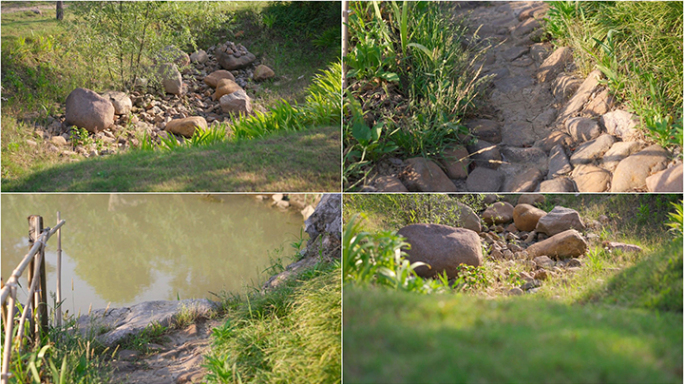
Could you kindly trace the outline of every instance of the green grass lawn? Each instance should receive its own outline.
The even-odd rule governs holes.
[[[38,192],[43,191],[69,192],[84,191],[236,191],[241,192],[260,191],[340,191],[340,132],[339,127],[313,128],[295,133],[275,134],[265,139],[240,141],[236,143],[224,143],[202,148],[187,148],[171,151],[130,151],[120,155],[88,159],[70,163],[45,160],[15,177],[2,179],[2,191]],[[3,163],[10,153],[3,153]]]

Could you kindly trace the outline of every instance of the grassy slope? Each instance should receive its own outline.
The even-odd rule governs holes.
[[[207,359],[210,372],[208,382],[311,383],[339,383],[341,367],[340,345],[341,327],[341,272],[339,266],[319,265],[320,269],[313,269],[264,295],[255,295],[249,300],[226,304],[232,307],[227,314],[225,326],[215,330],[213,348]]]
[[[335,191],[340,189],[339,127],[325,127],[293,133],[275,135],[266,139],[223,144],[202,148],[183,149],[175,151],[132,151],[116,156],[89,159],[72,163],[64,163],[49,167],[43,167],[39,164],[33,171],[15,179],[2,179],[2,192],[17,191],[33,192],[42,191],[204,191]]]

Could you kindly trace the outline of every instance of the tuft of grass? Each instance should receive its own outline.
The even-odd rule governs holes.
[[[340,351],[341,325],[341,297],[340,264],[310,270],[291,281],[263,294],[249,295],[243,298],[234,298],[223,307],[228,308],[228,319],[223,326],[214,329],[212,350],[206,357],[208,371],[207,382],[236,383],[275,383],[279,382],[298,383],[341,383],[341,360]]]
[[[682,146],[682,104],[683,64],[681,44],[682,36],[682,7],[678,2],[592,2],[556,1],[551,3],[545,29],[557,45],[572,46],[581,72],[585,75],[595,67],[601,70],[607,79],[606,83],[617,100],[625,103],[627,108],[641,117],[643,132],[664,147]]]
[[[149,345],[153,343],[162,343],[167,339],[165,335],[168,333],[169,328],[153,322],[140,332],[124,340],[119,344],[122,349],[130,349],[138,351],[146,355],[150,350]]]

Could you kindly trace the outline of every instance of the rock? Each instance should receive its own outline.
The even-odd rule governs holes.
[[[534,257],[533,261],[534,261],[537,266],[543,268],[550,268],[554,266],[555,264],[556,263],[547,256],[543,255],[543,256]]]
[[[574,118],[570,118],[566,121],[565,125],[568,132],[575,142],[582,143],[597,138],[601,133],[601,129],[599,125],[596,121],[583,117],[576,117]]]
[[[555,120],[557,111],[554,107],[549,107],[548,109],[534,117],[532,121],[532,126],[535,132],[547,132],[549,128]]]
[[[504,60],[508,61],[512,61],[516,59],[529,52],[530,48],[529,46],[514,46],[502,52],[501,51],[501,56]]]
[[[512,232],[517,232],[518,230],[514,223],[510,223],[505,229],[509,232],[509,235]],[[509,249],[510,249],[514,252],[518,252],[511,246],[514,244],[510,244],[512,245],[509,245]]]
[[[527,122],[514,122],[512,123],[504,124],[502,128],[502,142],[509,146],[520,147],[531,146],[535,141],[535,136],[532,124]]]
[[[573,170],[572,177],[576,185],[578,192],[586,193],[599,192],[604,192],[608,190],[608,186],[611,180],[611,173],[604,169],[593,165],[584,164],[580,164]]]
[[[609,91],[608,89],[604,89],[591,101],[584,107],[583,112],[588,114],[592,116],[600,116],[610,111],[614,103],[614,97],[610,95]]]
[[[567,134],[563,132],[559,131],[554,131],[547,135],[546,137],[535,142],[534,146],[540,148],[546,152],[548,152],[557,145],[564,147],[570,146],[572,142],[572,138]]]
[[[608,242],[607,246],[612,250],[618,250],[624,252],[632,252],[639,253],[643,251],[644,250],[640,247],[636,245],[617,242]]]
[[[550,272],[549,272],[544,269],[539,269],[541,270],[536,271],[534,275],[534,279],[542,281],[548,279],[550,275]]]
[[[513,29],[512,35],[516,37],[521,37],[531,32],[540,26],[540,22],[536,19],[530,18],[519,24]]]
[[[189,56],[190,60],[192,62],[203,64],[208,60],[208,56],[206,52],[205,51],[200,49]]]
[[[575,258],[570,258],[572,259],[567,260],[566,267],[571,268],[578,268],[582,266],[581,261]]]
[[[683,192],[683,182],[682,171],[683,165],[681,163],[677,165],[656,173],[646,178],[646,184],[649,192],[656,192],[660,193],[665,192]]]
[[[114,107],[116,115],[125,115],[131,112],[132,106],[132,102],[130,98],[127,94],[123,92],[113,91],[108,91],[103,93],[102,97],[109,99]]]
[[[497,201],[498,199],[498,195],[494,194],[486,194],[484,197],[483,201],[485,205],[490,205]]]
[[[514,287],[508,292],[509,296],[518,296],[523,294],[524,293],[522,289],[518,287]]]
[[[341,216],[342,203],[341,194],[324,194],[317,206],[314,212],[305,222],[305,231],[309,236],[309,243],[315,241],[320,234],[327,233],[331,234],[339,240],[341,236],[342,223]]]
[[[255,70],[254,69],[253,79],[256,81],[261,81],[269,79],[274,77],[275,75],[274,71],[270,68],[267,66],[262,64],[262,65],[257,66]]]
[[[531,231],[535,229],[539,220],[546,215],[546,212],[531,205],[525,204],[518,204],[513,211],[513,218],[516,228],[522,231]]]
[[[223,95],[219,100],[221,108],[224,113],[248,114],[252,113],[251,99],[247,95],[244,90],[239,90],[227,95]]]
[[[213,95],[213,100],[219,100],[222,96],[231,94],[238,91],[243,90],[235,81],[228,79],[222,79],[218,81],[215,92]]]
[[[548,57],[551,45],[547,43],[534,43],[530,48],[530,55],[536,62],[541,63]]]
[[[207,122],[203,117],[199,116],[194,116],[185,118],[172,120],[166,124],[165,130],[172,133],[184,136],[184,137],[191,138],[194,134],[195,130],[199,128],[207,129]]]
[[[178,69],[176,65],[172,63],[162,63],[157,66],[157,74],[165,92],[171,94],[180,95],[184,94],[187,90],[185,85],[183,82],[182,76]]]
[[[406,242],[412,246],[405,250],[411,263],[422,262],[430,266],[421,266],[415,269],[416,273],[422,277],[433,277],[445,271],[449,279],[457,277],[457,269],[460,263],[477,267],[482,264],[482,248],[480,239],[476,232],[462,228],[456,228],[444,225],[434,224],[411,224],[400,229],[397,234],[406,238]]]
[[[568,174],[572,171],[572,167],[566,154],[564,148],[560,145],[555,145],[551,150],[549,155],[548,176],[550,178],[556,178]]]
[[[74,125],[81,128],[84,128],[90,132],[96,132],[101,131],[113,125],[114,121],[115,108],[109,100],[88,89],[80,88],[75,88],[69,95],[66,100],[66,106],[65,110],[66,120],[66,124]]]
[[[652,145],[637,153],[626,158],[619,163],[615,170],[612,182],[611,192],[627,192],[636,189],[643,189],[646,185],[646,178],[652,174],[665,169],[668,159],[668,155],[667,151],[658,145]]]
[[[565,259],[579,256],[585,253],[587,248],[587,243],[578,231],[572,229],[556,234],[545,240],[531,245],[527,249],[527,251],[531,257],[541,256],[543,255],[553,257],[559,259]]]
[[[401,182],[398,178],[391,176],[381,176],[374,179],[374,184],[378,191],[383,192],[408,192],[408,190]]]
[[[466,186],[469,192],[499,192],[505,179],[505,175],[500,171],[483,167],[476,167],[469,175],[466,181]]]
[[[559,124],[563,124],[565,120],[580,111],[598,85],[599,79],[603,76],[599,70],[593,70],[588,76],[568,103],[560,110],[559,115],[556,121]]]
[[[521,286],[521,289],[525,291],[528,291],[534,288],[541,286],[541,282],[535,279],[532,279],[532,280],[525,283]]]
[[[236,80],[232,73],[226,70],[218,70],[213,72],[204,78],[204,83],[213,88],[216,88],[220,80],[223,79]]]
[[[506,190],[512,192],[534,192],[541,180],[543,180],[544,176],[540,170],[536,168],[530,168],[525,171],[517,175],[508,182],[507,185]]]
[[[545,171],[547,163],[547,157],[545,152],[541,148],[537,147],[522,148],[518,147],[503,147],[501,150],[502,158],[509,162],[518,163],[528,163],[535,166],[535,167]]]
[[[582,83],[582,80],[578,79],[574,77],[563,74],[560,74],[552,83],[552,93],[557,101],[563,103],[571,97],[575,93]]]
[[[628,156],[637,152],[641,149],[642,145],[640,142],[632,141],[626,142],[615,142],[607,152],[603,155],[602,162],[601,166],[605,169],[611,172],[615,171],[616,168],[620,161],[621,161]]]
[[[421,157],[416,157],[405,161],[407,165],[404,172],[404,183],[409,191],[428,192],[457,192],[456,186],[447,176],[436,163]]]
[[[635,140],[640,136],[636,128],[639,122],[637,116],[622,110],[616,110],[605,114],[601,118],[603,124],[609,134],[622,138],[625,141],[631,141]]]
[[[275,193],[277,194],[273,194],[271,197],[272,200],[277,203],[278,202],[284,200],[285,196],[283,193]]]
[[[470,162],[468,150],[461,146],[455,146],[455,147],[448,149],[443,152],[443,157],[439,162],[444,166],[445,172],[450,179],[465,179],[468,175],[468,166]]]
[[[469,229],[477,233],[481,232],[482,229],[479,216],[469,207],[461,203],[456,202],[454,209],[457,215],[457,225],[464,228]]]
[[[216,57],[221,67],[227,70],[234,70],[243,68],[251,64],[256,58],[253,54],[249,52],[241,45],[236,45],[232,43],[227,43],[216,49]]]
[[[304,209],[300,211],[305,221],[312,215],[315,210],[311,205],[307,205]]]
[[[545,196],[541,194],[522,194],[518,199],[517,204],[525,204],[534,205],[541,204],[545,202]]]
[[[593,140],[588,141],[577,148],[570,158],[571,165],[587,164],[591,163],[603,156],[611,147],[615,141],[615,137],[608,134],[604,134]]]
[[[483,140],[479,140],[475,143],[467,146],[468,152],[470,153],[472,161],[479,167],[486,167],[492,169],[498,169],[501,163],[501,155],[498,146]]]
[[[552,236],[570,229],[574,229],[582,231],[585,229],[585,225],[581,219],[578,212],[572,209],[559,206],[556,206],[547,214],[539,219],[535,231],[538,233],[544,233],[550,236]]]
[[[491,143],[500,143],[502,139],[500,130],[499,125],[496,121],[483,119],[478,119],[474,120],[465,121],[465,125],[469,128],[470,134],[481,140]]]
[[[559,47],[542,63],[537,72],[536,76],[539,82],[543,83],[556,78],[557,75],[564,70],[567,64],[572,61],[572,50],[567,47]]]
[[[29,139],[26,139],[26,143],[30,146],[34,147],[37,146],[37,142],[33,140]]]
[[[488,207],[482,214],[482,218],[488,225],[497,224],[502,224],[507,223],[513,220],[513,215],[514,207],[510,203],[506,202],[497,202]]]
[[[193,312],[199,317],[208,317],[218,308],[217,304],[205,299],[190,299],[178,301],[151,301],[138,304],[125,308],[108,308],[95,310],[89,315],[81,315],[77,321],[77,328],[84,335],[104,329],[110,329],[96,338],[105,345],[110,347],[120,343],[125,339],[141,332],[152,323],[156,323],[162,326],[171,326],[180,312],[189,310]]]
[[[67,144],[67,142],[65,138],[61,136],[55,136],[51,137],[51,142],[56,145],[59,146],[66,146]]]
[[[173,63],[179,67],[183,67],[189,65],[191,61],[191,59],[189,55],[177,47],[172,45],[169,45],[162,49],[158,55],[157,54],[156,61],[159,63]]]

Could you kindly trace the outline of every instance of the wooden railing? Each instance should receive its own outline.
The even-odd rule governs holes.
[[[61,228],[65,223],[57,211],[57,224],[52,228],[43,228],[43,220],[41,216],[33,215],[28,217],[29,225],[29,251],[7,279],[1,291],[2,319],[5,329],[5,337],[3,349],[0,383],[4,384],[9,382],[9,368],[13,342],[20,347],[26,322],[28,319],[30,325],[31,337],[35,343],[39,343],[48,330],[48,315],[46,278],[45,269],[45,246],[52,235],[58,233],[56,302],[61,304]],[[18,280],[28,266],[28,272],[27,277],[29,290],[27,300],[18,324],[16,340],[13,340],[14,320],[14,314],[17,298],[17,292]],[[55,320],[57,327],[61,326],[61,311],[58,304],[55,309]]]

